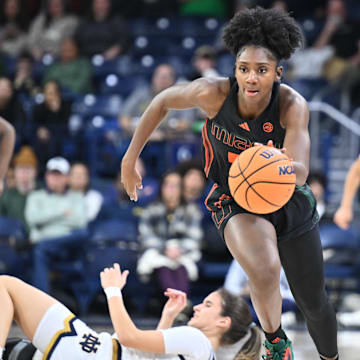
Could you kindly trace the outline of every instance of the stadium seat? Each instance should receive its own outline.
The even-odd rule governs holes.
[[[80,115],[89,117],[98,115],[106,117],[117,117],[121,110],[123,100],[121,96],[117,94],[107,95],[97,95],[89,94],[82,97],[77,98],[73,104],[73,112]]]
[[[360,291],[360,238],[356,230],[353,227],[347,230],[343,230],[333,224],[320,226],[320,234],[323,247],[325,260],[324,265],[324,270],[327,288],[333,296],[332,296],[335,308],[338,308],[341,302],[342,296],[345,291]],[[346,285],[349,279],[353,279],[354,283],[352,287]]]

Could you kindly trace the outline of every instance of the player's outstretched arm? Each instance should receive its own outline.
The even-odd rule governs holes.
[[[141,187],[141,178],[135,167],[135,163],[145,145],[153,132],[160,123],[165,117],[169,110],[174,109],[187,109],[197,107],[201,108],[208,116],[211,111],[211,107],[216,101],[216,94],[218,90],[217,82],[201,78],[192,82],[173,86],[161,92],[155,97],[147,108],[142,116],[139,124],[136,129],[128,149],[122,160],[121,171],[121,179],[125,189],[131,200],[137,200],[137,194],[136,189]]]
[[[343,194],[340,207],[337,210],[334,215],[334,221],[336,225],[343,229],[347,229],[350,225],[353,218],[353,212],[352,208],[354,199],[358,189],[360,185],[360,158],[357,158],[351,166],[349,170],[345,181]]]
[[[0,146],[0,155],[1,153],[0,160],[0,195],[3,190],[3,181],[9,166],[10,161],[12,156],[15,142],[15,131],[12,125],[4,119],[0,117],[0,135],[1,139]]]
[[[127,270],[121,271],[119,264],[114,264],[112,268],[107,268],[100,274],[101,284],[107,296],[110,315],[117,336],[120,343],[125,346],[148,352],[161,353],[165,353],[165,347],[163,335],[159,330],[141,330],[137,328],[131,319],[126,309],[121,295],[121,291],[125,285],[127,277],[129,273]]]

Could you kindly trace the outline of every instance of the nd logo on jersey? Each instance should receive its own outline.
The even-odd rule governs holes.
[[[82,345],[82,350],[88,353],[96,353],[98,349],[97,346],[101,344],[98,337],[95,336],[91,334],[84,334],[83,337],[84,341],[80,342],[80,345]]]

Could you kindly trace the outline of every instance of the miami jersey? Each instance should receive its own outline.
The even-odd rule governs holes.
[[[224,102],[217,115],[211,119],[207,119],[202,130],[204,161],[204,168],[206,176],[211,179],[223,188],[228,189],[228,174],[231,164],[240,153],[252,146],[256,142],[265,144],[271,139],[276,147],[282,147],[285,135],[285,130],[280,124],[279,96],[280,84],[276,81],[273,87],[270,101],[267,107],[258,118],[246,121],[241,118],[238,109],[238,85],[235,78],[230,78],[230,90]]]

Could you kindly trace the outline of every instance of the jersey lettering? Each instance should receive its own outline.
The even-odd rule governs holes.
[[[252,146],[253,144],[249,139],[243,138],[232,133],[231,133],[224,128],[220,126],[214,122],[212,122],[211,127],[211,133],[216,139],[224,144],[235,148],[240,150],[244,150]]]
[[[279,175],[289,175],[294,173],[295,171],[294,172],[294,167],[290,165],[285,165],[287,166],[279,166]]]

